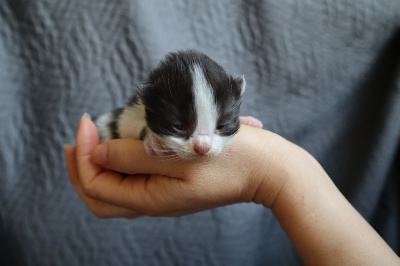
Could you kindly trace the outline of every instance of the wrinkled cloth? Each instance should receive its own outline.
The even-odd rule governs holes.
[[[247,87],[242,106],[242,115],[251,115],[261,120],[265,128],[279,134],[310,152],[321,164],[344,195],[399,255],[400,249],[400,145],[400,1],[386,0],[268,1],[91,1],[85,0],[51,1],[0,0],[0,265],[302,265],[300,260],[289,240],[270,210],[254,204],[237,204],[176,218],[98,219],[86,207],[73,188],[68,178],[63,155],[63,144],[74,144],[78,124],[82,113],[99,114],[123,105],[134,92],[136,87],[168,52],[191,48],[206,53],[234,76],[246,75]]]

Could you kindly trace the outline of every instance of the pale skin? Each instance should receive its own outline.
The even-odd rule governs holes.
[[[243,125],[234,140],[220,156],[210,158],[206,157],[186,161],[146,156],[142,141],[130,139],[113,140],[100,145],[96,128],[89,118],[82,118],[76,140],[76,147],[65,146],[65,154],[69,175],[72,183],[79,195],[95,215],[102,218],[115,217],[133,218],[140,216],[181,216],[221,206],[243,202],[253,202],[271,209],[287,234],[303,262],[308,265],[400,265],[400,259],[396,254],[343,196],[317,161],[303,149],[275,134],[265,130]]]

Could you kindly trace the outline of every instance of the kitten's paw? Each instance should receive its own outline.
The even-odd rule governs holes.
[[[253,127],[263,128],[263,126],[262,122],[255,118],[250,116],[246,116],[248,117],[240,117],[240,123],[246,125]]]
[[[144,145],[146,152],[149,156],[164,156],[169,154],[170,153],[170,149],[166,146],[163,143],[158,137],[153,134],[148,134],[150,135],[147,135],[144,141]]]

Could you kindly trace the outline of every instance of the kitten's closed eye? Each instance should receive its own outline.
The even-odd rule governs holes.
[[[180,125],[173,125],[174,129],[178,131],[183,131],[185,129],[184,125],[182,125],[178,124]]]

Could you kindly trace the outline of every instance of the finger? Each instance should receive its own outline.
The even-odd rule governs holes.
[[[145,175],[128,178],[117,172],[111,171],[107,171],[103,167],[96,164],[92,161],[90,155],[94,147],[99,144],[98,132],[93,122],[89,119],[83,117],[80,122],[76,142],[76,158],[79,181],[82,188],[82,194],[97,201],[88,201],[84,198],[93,211],[97,211],[98,202],[105,202],[109,204],[114,205],[142,213],[147,208],[143,206],[149,206],[153,196],[154,195],[146,193],[149,187],[147,183],[151,178]],[[158,190],[154,186],[150,186],[153,191]]]
[[[70,180],[74,187],[77,191],[80,196],[80,184],[76,165],[75,154],[75,147],[71,146],[67,146],[65,147],[64,148],[64,154],[66,162],[68,172]]]
[[[64,148],[64,153],[67,165],[69,176],[72,184],[79,195],[93,213],[98,217],[103,218],[118,217],[133,218],[141,216],[140,214],[134,211],[124,208],[112,205],[107,203],[92,199],[86,196],[83,191],[81,184],[79,180],[78,171],[76,163],[75,152],[75,148],[72,146],[68,146]]]
[[[185,161],[175,158],[173,161],[167,158],[154,156],[148,156],[145,151],[142,141],[131,139],[116,139],[101,144],[95,147],[91,155],[92,161],[107,168],[120,172],[131,174],[136,174],[140,173],[153,174],[168,175],[179,176],[181,173],[177,173],[176,169],[179,169],[183,172],[185,168]],[[173,175],[168,171],[175,168]],[[209,158],[201,158],[205,161]],[[192,162],[198,159],[193,159]]]
[[[171,185],[162,184],[158,180],[168,180],[168,177],[157,177],[149,175],[139,175],[124,177],[120,174],[113,171],[103,171],[96,176],[89,184],[82,183],[84,194],[89,196],[93,200],[101,201],[101,202],[131,210],[136,213],[140,213],[146,215],[152,215],[154,209],[158,209],[163,201],[161,198],[165,196],[161,189]]]
[[[92,162],[90,155],[94,147],[99,144],[99,136],[96,127],[87,115],[84,115],[81,120],[79,126],[76,141],[76,155],[78,174],[82,183],[88,183],[98,174],[105,169],[104,168]]]

